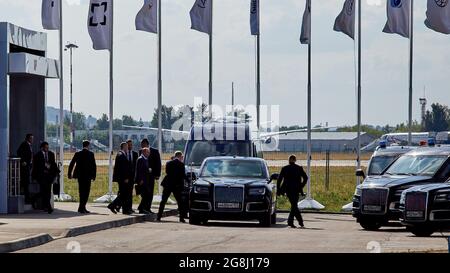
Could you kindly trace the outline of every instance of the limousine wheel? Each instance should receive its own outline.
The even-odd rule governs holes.
[[[271,227],[272,221],[272,219],[273,221],[272,216],[270,212],[265,215],[264,216],[260,221],[260,225],[263,227]]]
[[[382,225],[381,223],[377,221],[369,220],[363,219],[365,220],[360,220],[360,224],[363,229],[371,231],[376,231],[380,229]]]
[[[435,231],[434,229],[425,227],[412,227],[408,229],[410,230],[409,231],[415,235],[415,236],[420,237],[428,237],[432,235]]]
[[[200,225],[202,223],[202,219],[197,215],[192,213],[190,213],[189,222],[189,224],[194,225]]]

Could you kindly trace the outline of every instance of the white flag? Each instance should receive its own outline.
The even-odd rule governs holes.
[[[139,30],[148,32],[153,33],[158,33],[158,0],[146,0],[144,1],[144,5],[142,8],[138,13],[135,20],[136,29]]]
[[[260,33],[260,26],[259,13],[260,11],[259,0],[251,0],[250,7],[250,19],[251,35],[259,35]]]
[[[42,11],[41,9],[42,17],[42,24],[44,29],[49,30],[58,30],[60,27],[60,8],[61,0],[43,0],[42,3]]]
[[[334,28],[335,31],[342,32],[347,35],[354,40],[355,36],[355,0],[345,0],[345,2],[343,8],[341,12],[338,16],[335,21]]]
[[[410,19],[411,9],[410,0],[388,0],[387,3],[387,22],[383,30],[383,32],[387,33],[391,33],[398,34],[408,39],[410,35]]]
[[[211,1],[213,0],[196,0],[190,12],[191,22],[191,29],[206,33],[210,35],[212,34],[212,16]]]
[[[90,0],[89,8],[88,23],[88,31],[93,43],[93,48],[96,50],[112,49],[112,22],[113,18],[112,9],[113,0]]]
[[[311,35],[311,0],[306,0],[306,5],[305,10],[303,15],[303,19],[301,32],[300,41],[303,44],[308,44],[310,43]]]
[[[450,0],[428,0],[426,16],[425,25],[429,28],[438,32],[446,34],[450,34]]]

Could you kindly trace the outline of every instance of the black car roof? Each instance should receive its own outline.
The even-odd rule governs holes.
[[[450,147],[448,146],[445,146],[441,147],[421,147],[417,149],[411,151],[406,154],[407,155],[437,155],[450,156]]]
[[[243,157],[225,156],[222,156],[218,157],[209,157],[205,159],[205,161],[214,160],[231,160],[248,161],[252,161],[265,163],[266,162],[264,159],[253,157]]]

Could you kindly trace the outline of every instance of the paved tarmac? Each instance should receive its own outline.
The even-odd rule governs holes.
[[[447,238],[438,233],[429,238],[416,238],[402,227],[386,227],[379,231],[373,232],[362,230],[350,215],[310,214],[304,214],[307,229],[293,229],[286,227],[287,214],[278,214],[279,223],[271,228],[263,228],[254,223],[212,222],[205,226],[195,226],[179,223],[176,217],[165,218],[162,223],[147,222],[88,234],[76,237],[57,240],[41,246],[20,251],[28,253],[64,253],[71,252],[102,253],[106,252],[125,253],[250,253],[288,252],[293,253],[350,253],[389,252],[447,252]],[[444,236],[450,236],[448,231]]]

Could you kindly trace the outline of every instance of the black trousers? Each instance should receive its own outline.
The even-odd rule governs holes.
[[[90,192],[91,188],[91,180],[89,179],[78,179],[79,191],[79,200],[80,198],[79,209],[77,210],[81,211],[86,210],[86,205],[89,199]]]
[[[25,203],[29,204],[32,203],[31,197],[29,191],[30,178],[31,170],[29,166],[28,165],[26,166],[21,166],[20,172],[21,178],[21,182],[20,180],[21,186],[21,192],[25,197]]]
[[[176,200],[180,217],[180,219],[184,219],[187,215],[187,212],[182,199],[182,190],[172,189],[168,188],[164,188],[162,196],[162,199],[159,208],[158,217],[162,217],[162,215],[164,211],[165,206],[172,192]]]
[[[119,182],[119,190],[117,198],[112,202],[112,206],[116,207],[122,207],[123,212],[131,211],[132,207],[132,196],[133,184],[129,182],[130,183]]]
[[[50,182],[47,180],[40,182],[40,195],[42,203],[42,209],[45,210],[51,209],[51,202],[52,186],[51,182]]]
[[[154,180],[150,182],[149,185],[143,185],[141,191],[141,201],[138,208],[139,211],[151,211],[151,207],[153,200],[154,194],[154,190],[155,182]]]
[[[295,217],[301,226],[302,224],[303,226],[303,219],[300,211],[298,207],[299,198],[299,194],[287,194],[287,196],[291,205],[291,208],[290,213],[288,219],[288,224],[293,224],[294,220]]]

